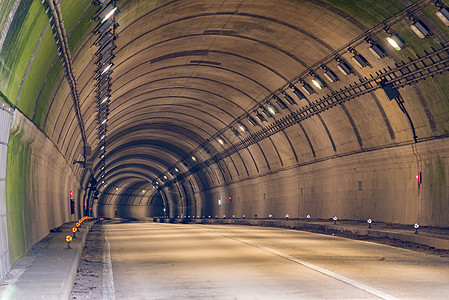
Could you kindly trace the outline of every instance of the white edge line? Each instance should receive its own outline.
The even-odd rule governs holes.
[[[267,252],[269,252],[304,266],[311,269],[328,276],[348,284],[365,291],[382,299],[389,300],[398,300],[398,298],[377,289],[364,284],[357,281],[338,274],[323,268],[307,262],[301,260],[289,255],[273,249],[267,247],[261,246],[256,245],[249,242],[232,237],[223,235],[228,238],[235,240],[248,245],[256,247]]]
[[[114,286],[112,266],[110,254],[110,244],[108,240],[107,235],[106,228],[103,226],[105,241],[105,248],[103,252],[103,272],[102,270],[103,276],[103,299],[106,300],[115,300],[115,290]]]

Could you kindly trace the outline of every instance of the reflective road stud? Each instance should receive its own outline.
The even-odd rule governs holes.
[[[70,242],[72,241],[72,237],[69,235],[67,235],[65,239],[67,243],[67,249],[71,249]]]

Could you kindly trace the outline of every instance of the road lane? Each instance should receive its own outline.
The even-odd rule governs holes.
[[[449,294],[449,259],[437,257],[382,245],[286,229],[242,226],[218,226],[191,224],[127,223],[105,225],[110,248],[116,299],[316,299],[392,299],[396,298],[411,299],[446,299]]]

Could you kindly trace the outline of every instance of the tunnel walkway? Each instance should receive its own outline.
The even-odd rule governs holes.
[[[175,298],[218,299],[316,299],[328,298],[339,299],[414,299],[444,299],[449,291],[449,259],[417,253],[388,246],[299,231],[274,228],[185,224],[130,223],[105,225],[109,242],[116,299],[171,299]]]

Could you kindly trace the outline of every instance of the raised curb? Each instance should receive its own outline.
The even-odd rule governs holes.
[[[410,242],[435,248],[445,250],[449,250],[449,236],[441,234],[422,232],[416,235],[411,227],[410,231],[397,229],[379,229],[364,227],[361,225],[353,225],[339,224],[335,225],[331,223],[310,221],[296,220],[262,219],[212,219],[193,219],[189,220],[183,219],[154,219],[155,222],[178,223],[216,224],[226,224],[245,225],[260,226],[279,227],[291,229],[306,230],[310,230],[325,233],[342,232],[346,232],[361,236],[367,236],[379,238],[386,238],[394,240],[399,240],[405,242]]]
[[[74,283],[78,268],[82,251],[84,247],[87,236],[92,226],[93,222],[87,222],[87,226],[82,228],[82,235],[79,239],[79,245],[77,245],[76,249],[73,247],[76,252],[73,262],[69,262],[69,271],[63,283],[61,288],[61,292],[59,295],[59,299],[70,299],[72,288]]]
[[[38,254],[29,256],[28,253],[18,260],[30,261],[25,270],[16,279],[11,282],[7,282],[0,286],[0,299],[65,299],[70,299],[72,289],[84,244],[93,222],[86,221],[77,236],[71,243],[71,249],[67,249],[67,244],[64,238],[71,233],[70,229],[74,226],[75,222],[65,223],[59,227],[66,228],[61,232],[52,232],[39,242],[32,247],[32,249],[38,249]],[[42,242],[46,240],[50,242]]]

